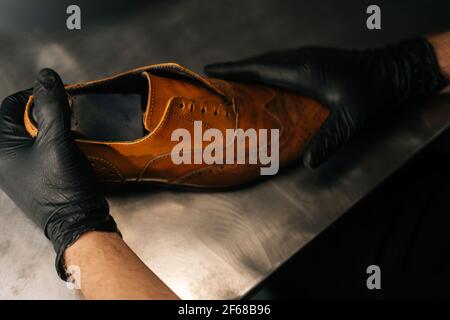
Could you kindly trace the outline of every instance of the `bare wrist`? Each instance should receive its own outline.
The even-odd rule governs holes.
[[[83,264],[92,254],[96,248],[103,246],[107,243],[111,244],[118,241],[123,241],[118,233],[112,232],[89,231],[83,234],[70,246],[65,250],[64,255],[64,260],[66,266]]]

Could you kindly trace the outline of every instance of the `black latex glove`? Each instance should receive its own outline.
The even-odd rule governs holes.
[[[109,214],[109,207],[104,197],[99,190],[95,175],[87,159],[78,148],[70,131],[70,114],[68,100],[59,76],[52,70],[44,68],[39,74],[34,87],[34,115],[39,131],[38,136],[34,139],[29,136],[24,126],[24,109],[31,90],[20,92],[6,98],[0,107],[0,186],[5,192],[28,217],[41,227],[45,234],[52,242],[57,253],[56,266],[59,276],[65,280],[67,276],[64,269],[63,254],[65,249],[78,239],[81,234],[90,230],[118,232],[115,222]]]
[[[317,47],[304,47],[291,50],[270,52],[259,56],[235,62],[215,64],[206,66],[205,71],[209,76],[238,81],[254,81],[290,89],[315,99],[330,109],[330,116],[310,141],[303,154],[303,163],[309,167],[317,167],[327,159],[356,132],[372,120],[389,116],[394,108],[419,99],[423,99],[445,87],[445,81],[440,71],[433,48],[425,39],[412,39],[382,48],[362,50],[347,50]]]

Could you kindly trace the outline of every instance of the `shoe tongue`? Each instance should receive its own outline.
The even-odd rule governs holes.
[[[147,72],[142,73],[147,79],[149,84],[148,87],[148,92],[147,105],[143,120],[145,129],[151,132],[155,129],[162,117],[165,109],[165,105],[170,98],[169,94],[170,90],[168,85],[171,81],[165,81],[159,77],[151,74]]]
[[[156,75],[147,71],[142,74],[148,79],[149,85],[148,99],[147,106],[143,121],[146,130],[153,132],[164,118],[166,113],[170,107],[170,103],[178,101],[181,99],[198,100],[205,100],[220,103],[224,102],[225,98],[219,91],[213,92],[208,82],[202,79],[194,79],[188,76],[172,75],[168,76]]]

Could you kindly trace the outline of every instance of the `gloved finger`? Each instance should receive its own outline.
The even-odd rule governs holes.
[[[208,76],[218,78],[230,80],[256,81],[260,81],[261,77],[260,72],[260,66],[257,58],[251,58],[247,59],[238,61],[221,63],[210,64],[205,66],[204,71]]]
[[[70,131],[70,111],[68,99],[62,82],[58,74],[50,68],[40,70],[34,88],[34,106],[32,110],[32,114],[33,118],[36,122],[38,129],[38,138],[41,139],[46,136],[54,137]]]
[[[24,125],[24,113],[25,107],[30,95],[32,94],[32,88],[24,90],[11,95],[5,98],[2,103],[0,109],[0,116],[2,123],[6,122],[19,125]]]
[[[213,64],[205,66],[205,72],[208,76],[227,80],[256,82],[272,86],[275,86],[309,94],[309,91],[304,88],[298,80],[299,78],[297,72],[292,72],[293,68],[290,68],[289,64],[281,63],[277,57],[277,52],[269,52],[269,53],[259,56],[239,61]]]
[[[2,137],[8,139],[19,137],[30,138],[24,126],[24,113],[25,107],[30,95],[32,94],[32,89],[26,89],[28,90],[21,91],[9,96],[3,100],[0,109],[0,133]]]
[[[309,142],[304,151],[302,156],[304,165],[309,168],[317,168],[327,160],[344,144],[349,140],[352,134],[351,126],[345,122],[343,118],[338,115],[330,114],[329,118],[324,123]]]

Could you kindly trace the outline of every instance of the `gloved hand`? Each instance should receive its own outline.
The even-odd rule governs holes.
[[[446,82],[440,71],[433,48],[426,39],[412,39],[381,48],[362,50],[347,50],[317,47],[305,47],[291,50],[271,52],[241,61],[209,65],[204,68],[208,76],[237,81],[253,81],[291,89],[315,99],[330,109],[330,116],[307,145],[303,155],[303,163],[309,167],[317,167],[327,159],[356,132],[371,121],[388,117],[396,107],[403,105],[407,102],[425,98],[443,88]]]
[[[56,262],[57,271],[61,278],[66,280],[63,256],[65,249],[77,240],[79,236],[85,232],[93,230],[111,232],[118,232],[115,222],[109,214],[109,207],[104,197],[99,190],[95,175],[87,159],[78,148],[70,131],[70,113],[68,101],[61,79],[53,70],[43,69],[38,76],[34,88],[34,115],[39,131],[38,136],[34,139],[29,136],[24,126],[24,110],[31,90],[20,92],[6,98],[0,107],[0,186],[5,192],[28,217],[38,225],[52,242],[57,255]]]

